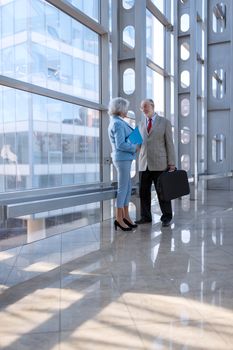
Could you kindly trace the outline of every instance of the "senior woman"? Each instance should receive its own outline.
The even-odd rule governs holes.
[[[120,228],[124,231],[129,231],[138,226],[130,219],[128,208],[131,195],[131,180],[130,173],[132,161],[136,158],[136,153],[138,149],[137,145],[131,143],[127,139],[133,130],[124,119],[127,115],[129,105],[129,101],[120,97],[110,100],[108,112],[110,116],[110,121],[108,129],[108,133],[112,149],[112,160],[117,172],[118,186],[116,204],[116,219],[114,222],[115,229]]]

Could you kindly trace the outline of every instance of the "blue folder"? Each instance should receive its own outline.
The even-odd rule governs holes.
[[[132,144],[140,144],[138,145],[142,144],[143,140],[138,127],[136,127],[128,137],[128,138]]]

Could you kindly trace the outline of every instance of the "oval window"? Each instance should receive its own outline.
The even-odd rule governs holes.
[[[122,7],[123,5],[124,9],[128,9],[127,10],[132,8],[134,6],[134,2],[136,1],[133,0],[122,0]]]
[[[189,30],[190,22],[190,18],[188,14],[183,14],[180,19],[180,30],[183,32],[187,32]]]
[[[189,59],[190,55],[189,43],[185,42],[183,42],[180,47],[180,55],[181,59],[185,61]]]
[[[217,134],[213,137],[212,142],[212,160],[217,163],[222,162],[226,159],[226,139],[225,135],[221,134]]]
[[[133,93],[135,89],[135,71],[131,68],[129,68],[125,70],[123,74],[123,90],[125,94],[129,95]]]
[[[189,115],[190,111],[190,103],[188,98],[185,98],[181,100],[181,115],[185,117],[187,117]]]
[[[133,26],[128,26],[124,28],[123,33],[123,43],[127,46],[132,49],[135,47],[135,30]]]
[[[183,127],[181,130],[181,143],[184,144],[188,144],[190,141],[190,129],[187,127]]]
[[[223,69],[222,68],[220,69],[215,70],[212,76],[212,93],[213,97],[217,99],[221,99],[224,97],[225,93],[226,79],[226,75]]]
[[[189,71],[185,70],[186,71],[181,72],[180,81],[181,79],[181,87],[184,88],[188,88],[190,85],[190,75]]]

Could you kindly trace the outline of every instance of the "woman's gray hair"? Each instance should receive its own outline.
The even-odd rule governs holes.
[[[109,103],[108,110],[108,114],[111,115],[117,115],[124,114],[126,115],[128,111],[129,105],[129,101],[125,99],[120,97],[115,97],[117,98],[113,98]]]

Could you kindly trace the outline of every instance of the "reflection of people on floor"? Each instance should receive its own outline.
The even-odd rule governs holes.
[[[16,174],[13,175],[16,175],[16,179],[19,183],[21,180],[21,176],[19,170],[17,158],[17,156],[11,149],[11,145],[9,144],[4,144],[2,148],[0,154],[2,158],[10,164],[12,163],[15,164],[16,168]]]
[[[172,231],[171,227],[161,228],[162,233],[158,251],[154,265],[155,269],[160,273],[164,273],[173,275],[177,278],[181,278],[186,275],[188,269],[189,263],[189,254],[182,249],[182,246],[177,247],[175,242],[172,241]]]

